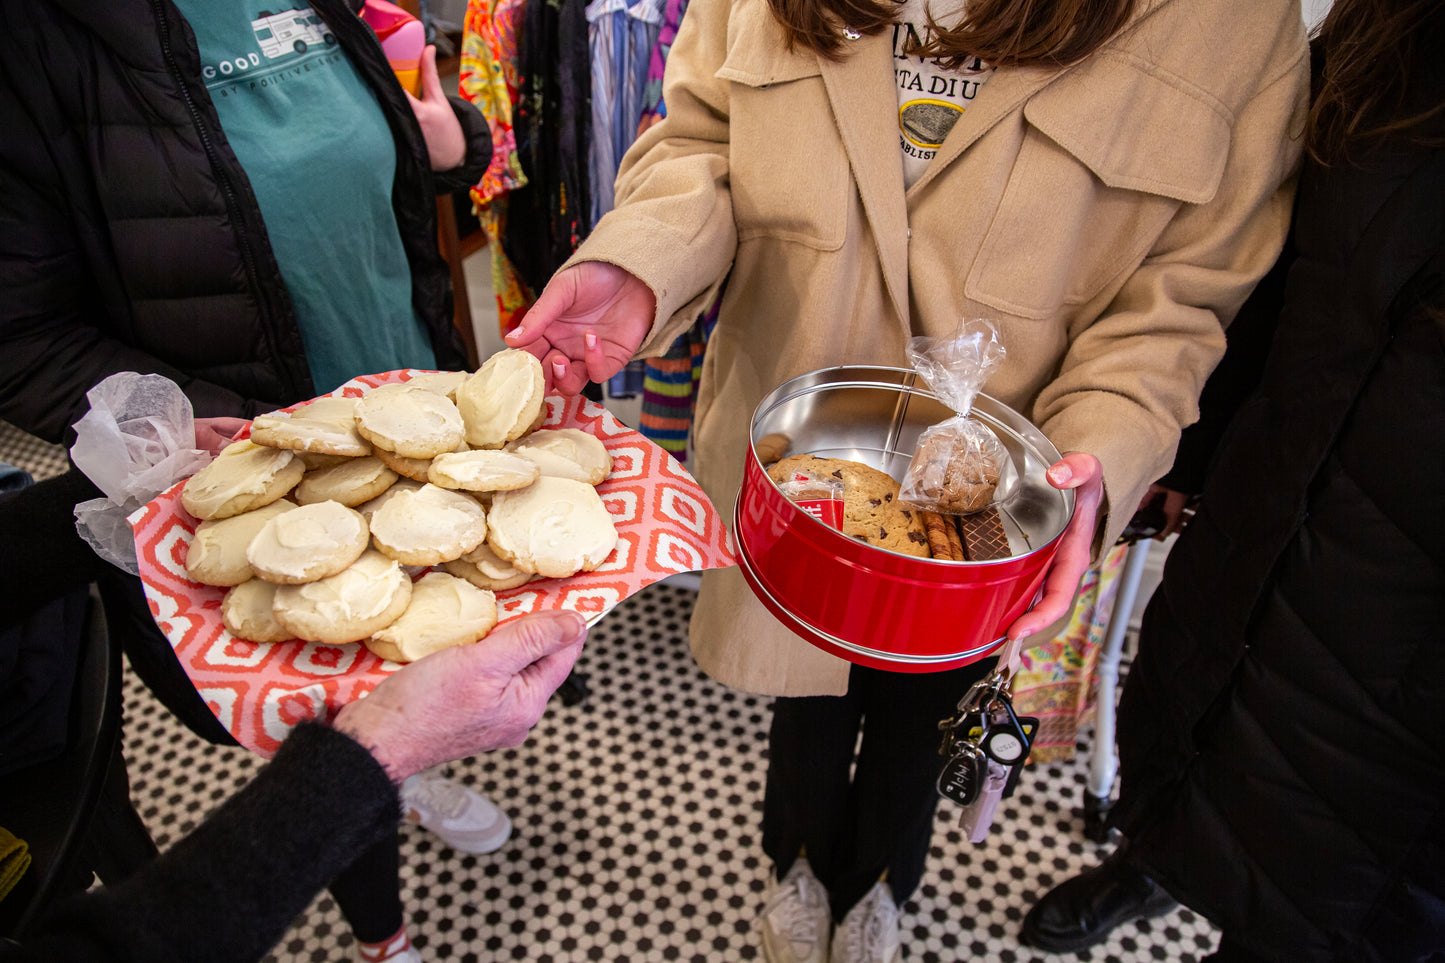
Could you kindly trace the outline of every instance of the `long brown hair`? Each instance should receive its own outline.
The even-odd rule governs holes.
[[[1442,57],[1442,5],[1439,0],[1336,0],[1315,37],[1316,58],[1323,57],[1322,69],[1316,70],[1315,90],[1308,118],[1305,143],[1312,156],[1322,164],[1343,158],[1351,147],[1397,134],[1423,139],[1422,125],[1445,110],[1445,103],[1412,105],[1408,100],[1411,79],[1428,57]]]
[[[944,31],[930,21],[934,38],[916,53],[939,60],[950,69],[977,58],[992,66],[1044,65],[1063,66],[1082,60],[1114,35],[1131,17],[1135,0],[969,0],[964,18],[956,27]],[[843,27],[868,36],[886,29],[897,15],[897,0],[768,0],[774,14],[785,31],[790,48],[799,45],[831,60],[841,56]]]

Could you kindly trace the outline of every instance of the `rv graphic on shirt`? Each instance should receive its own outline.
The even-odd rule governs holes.
[[[275,15],[263,10],[251,24],[262,52],[269,60],[291,51],[300,54],[304,53],[310,45],[317,44],[331,45],[335,43],[335,39],[317,14],[308,8],[286,10]]]
[[[296,79],[316,69],[331,69],[344,61],[336,38],[324,20],[306,4],[277,12],[262,7],[263,0],[242,0],[243,10],[224,6],[214,9],[205,4],[178,0],[197,37],[202,64],[201,78],[214,97],[231,97],[270,88],[289,79]]]

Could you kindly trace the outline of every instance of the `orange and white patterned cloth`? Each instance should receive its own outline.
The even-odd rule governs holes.
[[[197,522],[180,504],[181,482],[130,516],[143,583],[151,610],[193,683],[219,720],[241,744],[269,759],[297,723],[310,718],[328,719],[346,703],[362,696],[400,666],[375,657],[360,642],[340,645],[306,642],[256,643],[235,639],[222,626],[219,608],[226,589],[193,583],[186,577],[185,559]],[[613,473],[596,487],[615,522],[620,537],[616,550],[598,570],[563,579],[541,579],[496,594],[502,621],[532,612],[566,608],[582,612],[591,624],[633,593],[672,574],[735,565],[733,539],[714,507],[691,476],[661,448],[619,422],[603,408],[582,398],[549,397],[545,427],[579,428],[600,438],[613,458]],[[331,394],[353,396],[382,383],[406,380],[418,372],[406,370],[353,379]]]

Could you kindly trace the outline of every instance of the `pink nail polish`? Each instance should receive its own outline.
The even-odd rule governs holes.
[[[594,332],[587,332],[584,336],[584,341],[588,349],[595,349],[598,345],[598,338]]]
[[[566,365],[564,362],[554,361],[552,366],[555,377],[560,378],[566,374]]]

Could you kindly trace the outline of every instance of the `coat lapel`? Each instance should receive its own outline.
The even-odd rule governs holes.
[[[1018,110],[1019,105],[1062,74],[1066,68],[1044,68],[1030,67],[997,70],[981,88],[977,96],[954,125],[926,170],[910,190],[917,190],[937,176],[942,169],[955,160],[980,137],[1003,118]]]
[[[1070,70],[1071,67],[1018,67],[1001,69],[995,72],[983,86],[978,95],[950,132],[927,170],[910,190],[917,190],[934,178],[995,124],[1018,109],[1019,105]],[[1112,43],[1173,0],[1136,0],[1131,19],[1110,43]]]
[[[886,79],[892,77],[893,63],[890,33],[886,32],[848,42],[847,58],[835,62],[819,57],[821,73],[868,220],[871,226],[883,270],[885,283],[905,331],[908,324],[908,226],[903,187],[902,166],[897,143],[897,98],[893,84]]]

